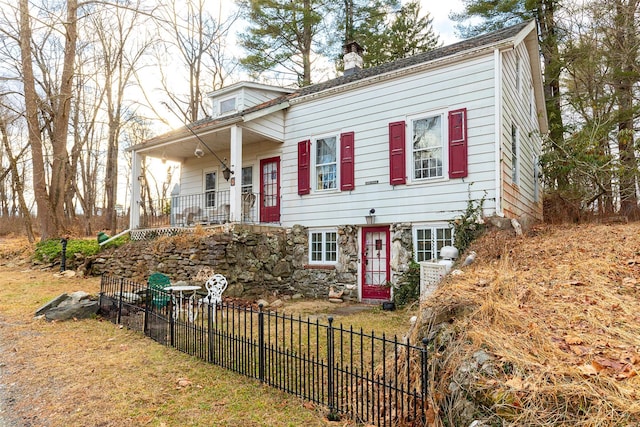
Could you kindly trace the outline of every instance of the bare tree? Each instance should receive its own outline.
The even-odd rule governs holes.
[[[42,240],[61,235],[65,227],[64,197],[68,182],[68,160],[67,141],[77,37],[77,16],[78,4],[77,0],[66,0],[66,18],[58,25],[64,38],[64,56],[59,84],[56,88],[56,97],[51,100],[51,140],[52,154],[50,182],[48,188],[45,172],[44,150],[39,118],[40,108],[42,101],[36,91],[36,79],[33,68],[34,55],[33,51],[31,19],[28,0],[19,0],[20,27],[19,34],[22,74],[25,103],[25,115],[27,122],[28,134],[33,162],[33,186],[38,212]]]
[[[18,160],[27,152],[28,146],[23,147],[19,154],[14,156],[12,147],[9,138],[9,133],[8,128],[12,120],[5,111],[0,116],[0,137],[2,140],[2,148],[10,166],[0,174],[0,180],[4,181],[5,176],[10,172],[12,185],[13,194],[17,197],[26,235],[29,242],[32,243],[36,240],[33,230],[31,214],[26,200],[24,194],[24,188],[23,177],[20,172],[18,166]]]
[[[162,32],[168,35],[163,45],[157,45],[161,77],[161,85],[173,108],[177,110],[184,120],[192,122],[206,116],[205,96],[208,91],[221,87],[235,66],[226,56],[225,43],[232,26],[238,18],[237,13],[223,19],[219,12],[217,20],[205,9],[208,3],[204,0],[189,0],[183,1],[171,0],[160,11],[158,21]],[[175,62],[172,63],[173,70],[170,74],[161,66],[168,58],[167,54],[175,53],[185,68],[186,82],[186,93],[180,91],[181,82],[175,78],[181,74],[175,72]]]
[[[117,220],[115,209],[117,201],[119,139],[123,124],[123,118],[126,110],[125,97],[127,87],[131,85],[135,72],[150,44],[136,29],[143,27],[145,15],[140,13],[140,1],[126,8],[115,8],[105,9],[91,15],[91,28],[99,41],[102,77],[105,93],[104,100],[108,126],[105,183],[106,206],[105,207],[107,224],[112,233],[116,234]]]

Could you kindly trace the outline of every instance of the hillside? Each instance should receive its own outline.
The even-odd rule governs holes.
[[[541,226],[518,238],[511,232],[489,231],[471,246],[478,254],[475,263],[463,269],[462,275],[448,277],[435,294],[422,304],[418,326],[413,332],[413,339],[429,338],[431,381],[429,385],[431,404],[429,419],[436,425],[468,425],[475,420],[483,421],[475,425],[539,425],[604,426],[639,425],[640,421],[640,312],[640,223],[601,225]]]

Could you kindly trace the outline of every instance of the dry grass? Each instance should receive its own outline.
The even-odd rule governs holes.
[[[41,271],[5,266],[0,268],[3,279],[0,288],[0,380],[5,386],[0,388],[0,414],[11,415],[12,426],[231,426],[337,426],[352,425],[349,421],[330,422],[325,418],[326,410],[242,376],[227,371],[158,344],[140,334],[98,319],[50,323],[32,317],[36,309],[62,292],[81,290],[91,293],[99,292],[99,278],[56,278],[53,271]],[[405,312],[384,313],[373,309],[353,316],[335,316],[337,321],[349,322],[352,317],[361,325],[371,321],[374,328],[381,326],[389,334],[395,328],[406,329],[406,319],[411,315]],[[288,312],[302,315],[313,311],[309,301],[285,307]],[[326,316],[336,307],[320,303],[321,315]]]
[[[479,374],[465,392],[483,405],[491,420],[502,425],[532,425],[613,426],[640,423],[640,378],[637,374],[640,369],[640,223],[621,225],[595,225],[539,227],[523,238],[495,232],[486,235],[474,245],[479,261],[465,270],[462,276],[451,277],[424,306],[444,312],[453,308],[466,313],[453,319],[457,334],[449,348],[438,355],[439,374],[434,377],[433,396],[440,411],[437,417],[441,423],[455,418],[455,414],[447,414],[455,405],[444,397],[461,364],[480,348],[495,356],[494,370]]]

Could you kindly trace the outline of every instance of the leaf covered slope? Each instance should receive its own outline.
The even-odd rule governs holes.
[[[472,420],[482,420],[492,425],[561,425],[584,426],[633,425],[640,422],[640,307],[640,223],[605,225],[540,226],[521,237],[502,231],[489,231],[471,246],[477,253],[476,263],[463,268],[463,275],[448,277],[434,294],[422,303],[419,327],[414,330],[414,339],[427,335],[430,340],[432,380],[430,384],[431,416],[436,425],[461,425]]]

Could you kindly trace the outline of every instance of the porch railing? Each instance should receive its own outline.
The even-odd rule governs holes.
[[[190,227],[198,225],[212,225],[230,222],[230,191],[226,191],[216,191],[185,195],[179,195],[157,200],[142,202],[140,208],[140,228],[181,227]],[[243,193],[241,203],[241,223],[258,223],[258,207],[256,202],[261,196],[257,193]]]

